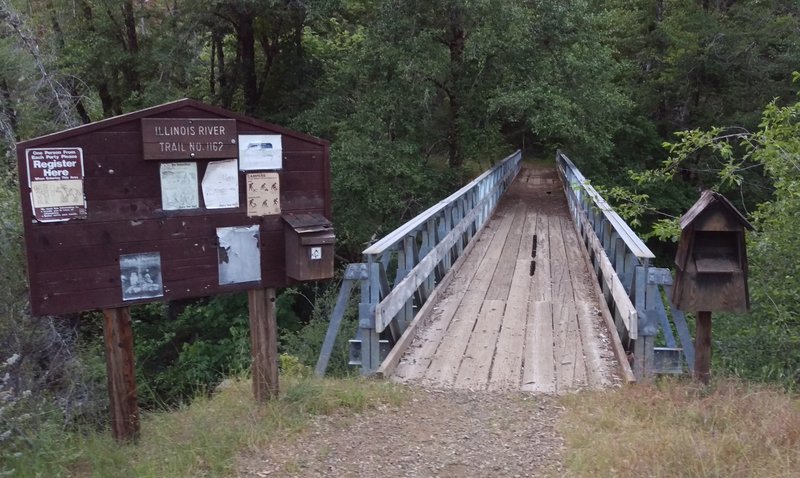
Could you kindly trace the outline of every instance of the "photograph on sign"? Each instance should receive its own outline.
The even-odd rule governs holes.
[[[273,170],[282,168],[282,140],[281,135],[239,135],[239,149],[240,169],[244,171],[257,170]]]
[[[259,224],[250,226],[216,228],[219,243],[218,250],[219,280],[220,285],[243,283],[261,280],[261,266],[259,242]]]
[[[83,182],[84,174],[82,148],[35,148],[26,150],[26,157],[32,209],[34,218],[40,222],[63,221],[74,219],[85,219],[87,215],[86,202],[84,196]]]
[[[199,207],[198,179],[197,174],[197,164],[194,162],[176,162],[174,163],[160,163],[160,170],[161,189],[162,203],[162,210],[168,210],[194,209]]]
[[[259,173],[249,173],[246,175],[247,199],[247,216],[258,216],[273,215],[280,214],[281,210],[280,203],[280,188],[279,173],[274,173],[263,172]]]
[[[203,197],[206,208],[210,209],[231,208],[235,208],[239,207],[239,187],[237,159],[229,159],[227,160],[209,162],[204,176],[202,182]]]
[[[121,277],[122,296],[123,300],[132,300],[148,298],[155,298],[163,296],[163,284],[162,280],[160,252],[151,252],[149,253],[129,254],[121,255],[119,260]]]

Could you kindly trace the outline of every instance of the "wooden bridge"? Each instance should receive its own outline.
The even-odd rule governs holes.
[[[653,254],[585,179],[567,156],[558,152],[554,168],[523,165],[519,151],[506,158],[466,186],[364,250],[364,262],[348,265],[316,371],[323,375],[346,307],[354,288],[360,289],[358,334],[350,343],[350,364],[360,365],[364,374],[378,374],[395,380],[442,387],[558,393],[574,389],[603,386],[655,373],[682,373],[694,365],[692,343],[683,314],[661,299],[669,296],[672,280],[669,270],[652,267]]]

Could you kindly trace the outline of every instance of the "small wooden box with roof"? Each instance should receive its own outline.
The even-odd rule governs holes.
[[[749,309],[749,298],[747,282],[747,263],[745,239],[745,230],[754,228],[727,199],[718,193],[708,190],[703,192],[700,198],[680,219],[681,235],[675,261],[677,268],[672,300],[678,309],[691,312],[704,311],[743,312]]]

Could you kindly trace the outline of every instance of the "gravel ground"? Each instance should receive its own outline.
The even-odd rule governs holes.
[[[381,407],[356,416],[317,417],[307,431],[290,439],[240,457],[236,476],[253,477],[522,477],[561,474],[563,442],[555,428],[562,411],[554,397],[516,392],[500,393],[412,388],[409,400],[400,407]]]

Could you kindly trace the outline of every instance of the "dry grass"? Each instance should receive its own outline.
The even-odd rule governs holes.
[[[230,474],[238,454],[249,449],[258,449],[272,440],[283,439],[304,429],[314,415],[335,414],[354,414],[382,404],[397,405],[405,401],[407,395],[403,389],[390,383],[352,378],[344,379],[282,378],[281,386],[283,391],[280,398],[263,405],[253,402],[249,380],[237,380],[214,396],[197,398],[189,406],[168,412],[143,413],[141,439],[137,444],[119,445],[112,440],[109,433],[71,433],[37,437],[35,451],[22,457],[12,467],[17,469],[13,476],[52,476],[169,477],[226,476]]]
[[[739,477],[800,477],[800,399],[778,390],[729,380],[721,380],[708,387],[701,387],[688,381],[664,380],[654,384],[641,384],[614,390],[582,393],[563,398],[566,410],[562,427],[567,443],[566,471],[569,476],[637,477],[646,476]]]

